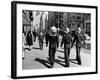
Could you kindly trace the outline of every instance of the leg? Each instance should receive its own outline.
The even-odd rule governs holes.
[[[57,48],[53,48],[53,56],[52,54],[53,60],[53,65],[54,63],[55,57],[56,49]]]
[[[22,49],[22,58],[24,61],[25,57],[25,55],[24,57],[25,51],[23,47]]]
[[[68,49],[65,49],[64,52],[65,58],[65,62],[66,66],[64,67],[69,67],[69,62],[68,53]]]
[[[39,42],[39,46],[41,49],[40,45],[41,47],[40,40]]]
[[[40,40],[39,43],[40,49],[42,49],[42,44]]]
[[[36,40],[36,36],[34,36],[34,43]]]
[[[53,48],[49,48],[49,58],[51,67],[53,67]]]
[[[42,42],[42,51],[43,49],[43,40]]]
[[[63,42],[63,37],[62,39],[60,47],[61,46],[62,48]]]
[[[52,48],[51,59],[51,67],[55,66],[54,65],[55,56],[56,48]]]
[[[81,47],[77,47],[76,59],[77,60],[79,65],[81,65],[81,61],[80,52]]]
[[[70,47],[68,50],[68,59],[70,55]]]

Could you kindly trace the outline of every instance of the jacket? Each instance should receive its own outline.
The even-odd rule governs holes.
[[[58,35],[54,35],[50,34],[49,33],[48,38],[46,42],[46,44],[47,46],[49,41],[49,47],[53,48],[57,47],[58,49],[59,45],[59,42]]]
[[[76,32],[75,35],[74,39],[72,44],[74,44],[74,42],[76,42],[76,46],[80,47],[84,44],[85,46],[85,42],[84,35],[81,33]]]
[[[72,37],[70,33],[65,33],[63,37],[64,39],[63,38],[64,44],[64,48],[71,48],[72,38]]]

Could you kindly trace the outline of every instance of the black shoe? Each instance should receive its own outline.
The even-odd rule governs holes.
[[[26,58],[23,57],[22,59],[24,60]]]
[[[53,63],[50,63],[51,67],[52,69],[53,67]]]
[[[76,62],[77,61],[80,59],[76,58]]]
[[[69,64],[65,64],[65,67],[69,67],[70,65]]]
[[[77,61],[80,66],[81,64],[81,62],[77,57],[76,60]]]
[[[82,62],[78,61],[78,64],[81,65],[81,63]]]
[[[77,58],[76,59],[79,65],[81,65],[81,61]]]

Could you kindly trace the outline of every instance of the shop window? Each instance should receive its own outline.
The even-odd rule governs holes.
[[[79,16],[77,16],[77,20],[81,20],[81,17]]]

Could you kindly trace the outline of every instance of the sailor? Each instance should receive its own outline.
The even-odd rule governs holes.
[[[70,50],[72,41],[72,37],[70,31],[69,33],[69,28],[66,28],[65,31],[65,33],[63,37],[64,45],[64,50],[65,62],[65,67],[69,67],[69,62]]]
[[[76,60],[77,60],[79,65],[81,65],[81,58],[80,54],[81,48],[84,43],[85,47],[87,47],[85,41],[84,37],[81,31],[81,28],[78,28],[75,34],[75,35],[72,45],[73,46],[76,41]]]
[[[49,42],[49,59],[51,67],[53,67],[54,66],[54,62],[56,50],[58,48],[59,44],[57,32],[57,30],[55,26],[53,26],[52,28],[51,26],[51,31],[49,35],[48,34],[48,38],[46,42],[46,45],[47,47]]]

